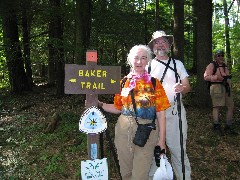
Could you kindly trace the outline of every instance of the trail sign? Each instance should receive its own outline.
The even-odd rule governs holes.
[[[107,126],[107,122],[105,117],[102,113],[97,107],[93,106],[88,108],[83,112],[83,114],[80,119],[79,124],[79,130],[82,132],[87,133],[85,134],[93,133],[97,134],[102,132],[106,130]]]
[[[88,65],[66,64],[65,67],[65,94],[112,94],[119,93],[120,91],[120,83],[121,67],[119,66],[106,66]]]
[[[111,94],[120,93],[120,88],[121,66],[97,66],[97,51],[93,50],[88,50],[86,54],[86,65],[69,64],[65,64],[65,94],[86,94],[86,108],[94,107],[98,107],[98,94]],[[87,144],[88,154],[88,159],[93,160],[99,158],[99,132],[94,130],[87,129],[88,127],[98,129],[102,123],[100,130],[101,131],[105,130],[105,126],[104,120],[100,121],[101,120],[95,122],[95,120],[91,119],[94,116],[90,116],[88,110],[86,118],[90,118],[91,121],[86,121],[85,120],[86,124],[80,124],[80,130],[83,130],[89,133],[87,135],[88,146]],[[88,122],[92,123],[91,126],[88,126]],[[94,108],[90,109],[93,110]]]

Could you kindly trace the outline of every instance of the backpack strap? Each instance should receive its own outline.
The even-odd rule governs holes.
[[[155,91],[156,83],[156,78],[152,77],[151,76],[151,81],[154,88]]]
[[[160,81],[162,83],[164,78],[165,78],[166,73],[168,68],[170,68],[170,65],[169,67],[171,59],[170,56],[167,64],[157,59],[157,61],[165,65],[166,66],[162,77]]]
[[[120,87],[122,91],[122,88],[124,88],[125,83],[128,78],[126,76],[122,79]]]
[[[160,81],[162,83],[168,69],[168,68],[175,72],[175,76],[176,74],[177,76],[180,80],[180,77],[178,73],[177,74],[177,69],[170,66],[171,58],[173,61],[175,67],[176,64],[175,59],[174,59],[170,57],[169,58],[168,63],[166,63],[160,60],[156,59],[155,60],[162,64],[166,66],[162,77]],[[151,63],[148,67],[148,73],[152,72],[151,71]]]
[[[173,59],[174,69],[176,81],[176,83],[179,82],[181,83],[181,80],[179,74],[177,72],[176,63],[175,59]],[[178,81],[178,79],[179,79],[179,80]]]
[[[216,61],[214,61],[210,63],[213,63],[214,67],[212,76],[213,74],[214,76],[216,72],[218,67],[219,67],[218,63]],[[225,72],[225,69],[224,70]]]
[[[148,67],[148,74],[152,73],[151,72],[151,62],[153,61],[150,61],[150,63]]]

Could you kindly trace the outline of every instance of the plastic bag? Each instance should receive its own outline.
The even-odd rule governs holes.
[[[167,158],[166,156],[162,156],[160,162],[160,167],[158,168],[157,169],[153,177],[153,180],[172,180],[173,178],[173,173],[171,164],[169,163]]]

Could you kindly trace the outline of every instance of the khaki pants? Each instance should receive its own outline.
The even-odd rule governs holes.
[[[212,103],[213,107],[217,107],[222,106],[232,107],[234,106],[233,97],[233,93],[230,89],[230,96],[228,96],[228,92],[226,92],[226,90],[224,86],[225,85],[219,84],[212,84],[210,87],[210,94],[212,99]]]
[[[166,110],[166,143],[168,147],[171,154],[172,167],[173,167],[176,176],[178,180],[183,178],[182,171],[181,154],[180,135],[179,124],[179,120],[177,108],[177,103],[176,103]],[[183,140],[184,156],[185,174],[185,178],[186,180],[190,180],[191,178],[191,169],[189,159],[186,152],[187,131],[188,125],[187,126],[186,112],[184,107],[182,103],[181,104],[181,114],[182,126]]]
[[[120,166],[121,175],[123,180],[148,180],[148,176],[152,160],[154,153],[154,149],[157,143],[159,132],[157,119],[156,122],[156,130],[152,130],[149,138],[147,142],[144,147],[140,147],[134,144],[133,145],[133,140],[137,127],[136,121],[134,117],[124,116],[125,115],[120,115],[117,123],[115,129],[115,143],[117,150],[118,157]],[[146,120],[139,120],[139,124],[145,124],[151,122]]]

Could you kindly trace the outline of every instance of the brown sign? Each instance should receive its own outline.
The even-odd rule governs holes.
[[[119,66],[106,66],[88,65],[66,64],[65,65],[65,94],[111,94],[120,93],[120,87],[121,67]]]

